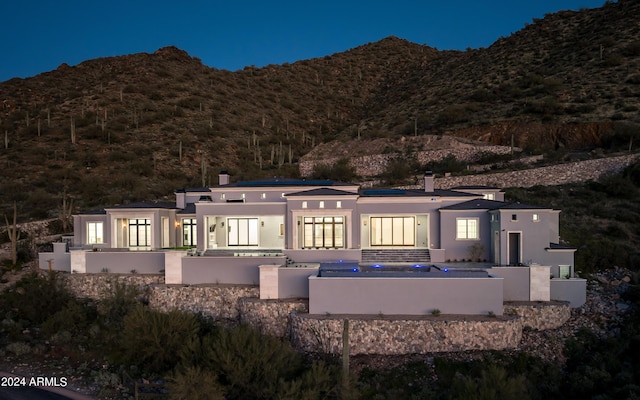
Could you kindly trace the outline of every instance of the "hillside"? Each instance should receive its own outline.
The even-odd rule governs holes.
[[[415,134],[446,133],[494,144],[509,144],[513,135],[517,146],[533,151],[562,148],[579,149],[627,144],[640,125],[640,1],[621,0],[598,9],[550,14],[486,48],[463,52],[439,50],[392,37],[321,58],[231,72],[209,68],[198,59],[173,46],[153,52],[89,60],[72,67],[66,65],[28,79],[14,79],[0,83],[0,132],[5,136],[0,151],[0,211],[17,201],[23,219],[55,216],[64,191],[72,197],[76,208],[84,209],[170,195],[175,188],[213,183],[220,168],[229,169],[234,178],[297,174],[296,161],[320,144],[340,140],[343,147],[366,149],[370,139],[386,138],[392,141]]]

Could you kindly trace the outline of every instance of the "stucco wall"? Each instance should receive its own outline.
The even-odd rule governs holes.
[[[331,277],[325,278],[313,276],[309,278],[309,313],[314,314],[339,314],[428,315],[435,310],[447,314],[489,314],[501,315],[503,311],[502,304],[503,278],[468,278],[464,277],[440,278],[423,278],[349,277],[345,278]]]
[[[129,251],[121,252],[115,251],[104,250],[100,251],[85,251],[86,273],[97,273],[102,272],[123,273],[130,273],[134,271],[141,274],[157,274],[164,270],[165,261],[163,252],[137,251]]]
[[[577,278],[565,279],[557,278],[555,279],[551,279],[550,284],[550,294],[551,300],[566,301],[574,308],[582,306],[586,301],[586,293],[587,279]]]
[[[223,257],[195,256],[182,258],[182,284],[189,284],[215,283],[224,284],[258,285],[260,279],[258,266],[270,264],[277,265],[283,265],[287,262],[284,256],[254,257]]]

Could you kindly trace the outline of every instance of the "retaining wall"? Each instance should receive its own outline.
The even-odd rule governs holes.
[[[522,326],[537,330],[555,329],[561,326],[570,318],[571,314],[569,302],[542,302],[538,303],[526,302],[521,303],[517,302],[506,302],[504,305],[504,311],[505,315],[516,315],[522,317]]]
[[[603,175],[618,173],[639,158],[639,153],[621,156],[574,162],[530,169],[508,172],[488,174],[447,177],[435,179],[435,188],[446,189],[458,186],[481,185],[498,187],[502,188],[509,187],[529,187],[539,185],[557,185],[592,180],[596,180]]]
[[[148,301],[151,308],[161,311],[166,312],[176,309],[189,312],[197,313],[215,320],[226,319],[240,319],[240,310],[239,301],[243,298],[256,298],[260,295],[258,286],[218,285],[151,285],[148,292]]]
[[[439,161],[448,156],[452,155],[461,161],[473,162],[479,159],[483,153],[504,154],[510,154],[512,150],[510,146],[484,146],[464,145],[464,147],[423,151],[412,153],[418,162],[422,165],[435,161]],[[379,154],[356,157],[349,158],[349,165],[354,168],[357,175],[365,177],[379,175],[385,172],[389,163],[396,160],[401,159],[402,155],[397,153],[389,153],[387,154]],[[320,160],[301,160],[299,163],[299,169],[301,176],[311,176],[316,165],[333,165],[341,158],[337,157]]]
[[[107,295],[111,294],[112,290],[116,283],[139,287],[144,292],[151,284],[160,284],[164,283],[164,274],[125,274],[103,273],[97,273],[95,274],[63,274],[59,275],[66,281],[69,288],[76,297],[98,299],[104,298]]]
[[[505,317],[487,318],[480,320],[445,317],[436,317],[415,319],[407,318],[392,318],[359,319],[349,316],[349,334],[350,354],[382,354],[387,355],[476,350],[500,350],[517,347],[522,337],[522,325],[519,317]],[[340,355],[342,351],[342,336],[344,319],[337,316],[320,317],[316,315],[292,314],[291,319],[292,342],[295,347],[306,352],[320,352]]]
[[[162,275],[64,274],[64,278],[72,291],[79,297],[101,298],[110,292],[115,282],[124,283],[142,288],[151,308],[165,312],[176,309],[196,313],[217,320],[237,320],[250,324],[264,333],[291,339],[295,346],[303,351],[316,352],[339,353],[342,348],[343,317],[328,315],[308,315],[308,299],[260,300],[258,286],[218,285],[165,285]],[[416,316],[349,315],[351,354],[399,354],[441,352],[471,350],[499,350],[517,347],[522,335],[522,326],[540,330],[557,328],[567,321],[570,315],[569,303],[564,302],[516,303],[505,303],[504,308],[505,315],[494,317],[437,315]]]

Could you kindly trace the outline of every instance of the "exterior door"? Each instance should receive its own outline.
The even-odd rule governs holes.
[[[500,257],[500,233],[499,231],[495,231],[494,236],[494,256],[493,263],[496,265],[501,265],[502,263]]]
[[[509,232],[508,237],[508,249],[509,265],[519,265],[521,262],[521,245],[520,247],[521,239],[521,233],[517,232]]]

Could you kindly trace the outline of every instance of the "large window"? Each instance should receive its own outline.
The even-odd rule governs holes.
[[[87,222],[87,244],[104,244],[103,233],[103,222]]]
[[[258,246],[258,218],[228,218],[228,246]]]
[[[183,234],[183,246],[197,246],[197,233],[196,218],[182,218]]]
[[[128,219],[129,235],[129,247],[151,247],[151,226],[150,219]]]
[[[340,248],[344,247],[344,217],[304,217],[303,248]]]
[[[478,218],[457,218],[456,221],[456,239],[479,239],[478,222]]]
[[[371,246],[415,246],[415,217],[371,217]]]

